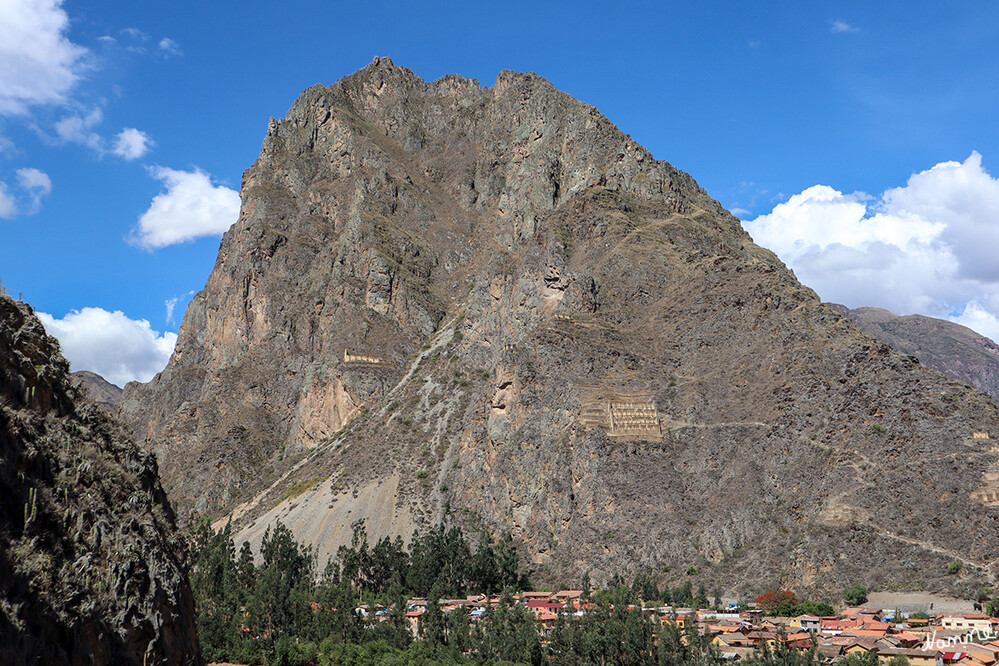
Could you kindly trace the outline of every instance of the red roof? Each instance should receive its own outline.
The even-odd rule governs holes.
[[[533,599],[526,602],[525,606],[529,608],[553,610],[564,608],[564,604],[547,600],[537,599]]]

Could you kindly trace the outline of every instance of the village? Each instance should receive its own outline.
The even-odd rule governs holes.
[[[822,616],[802,614],[793,617],[769,615],[752,603],[741,608],[733,603],[723,610],[630,604],[626,609],[652,618],[659,627],[673,622],[680,629],[710,638],[710,643],[723,660],[736,662],[765,646],[772,649],[782,644],[804,650],[815,647],[817,661],[833,663],[854,655],[863,659],[861,663],[908,663],[912,666],[999,666],[999,619],[979,612],[921,612],[907,613],[892,609],[849,607],[834,615]],[[533,617],[543,642],[551,634],[560,615],[570,618],[580,618],[589,613],[608,613],[609,607],[585,600],[582,590],[562,590],[554,592],[527,591],[512,595],[507,601],[526,608]],[[501,595],[470,595],[462,599],[441,599],[436,603],[444,615],[464,608],[473,624],[502,603]],[[414,638],[422,637],[421,619],[427,614],[429,601],[416,596],[408,600],[406,618]],[[385,621],[389,613],[383,608],[373,612],[361,607],[356,610],[370,621]]]

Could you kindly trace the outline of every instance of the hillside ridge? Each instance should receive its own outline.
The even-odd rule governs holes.
[[[0,639],[6,664],[201,665],[191,589],[187,578],[184,546],[174,524],[174,515],[159,481],[155,458],[135,444],[106,410],[84,399],[76,380],[69,377],[69,365],[30,307],[0,293],[0,579]]]
[[[851,319],[864,332],[890,345],[904,354],[910,354],[918,358],[922,364],[979,389],[999,402],[999,344],[965,326],[945,320],[916,314],[901,316],[884,309],[871,307],[847,308],[841,305],[830,304],[836,311]]]

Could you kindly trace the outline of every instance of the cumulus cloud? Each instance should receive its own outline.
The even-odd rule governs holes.
[[[213,185],[209,175],[198,169],[191,171],[176,170],[164,167],[154,167],[149,169],[152,176],[163,182],[167,190],[155,196],[149,208],[140,218],[137,226],[132,231],[131,242],[145,249],[151,250],[208,236],[221,235],[235,222],[239,213],[240,201],[238,192],[220,185]]]
[[[0,114],[24,114],[31,105],[61,103],[79,78],[81,62],[87,51],[69,40],[66,35],[69,25],[68,17],[61,7],[61,0],[1,0],[0,5]]]
[[[59,339],[63,354],[70,362],[73,371],[88,370],[97,373],[118,386],[123,386],[130,381],[147,382],[165,367],[176,343],[177,335],[171,332],[161,333],[152,329],[148,320],[131,320],[121,311],[110,312],[99,308],[88,307],[69,313],[60,320],[42,312],[37,313],[48,333]]]
[[[96,107],[85,115],[75,114],[64,117],[55,124],[55,130],[58,142],[78,144],[89,148],[99,153],[103,153],[104,147],[104,139],[97,133],[91,130],[103,120],[103,112],[101,108]]]
[[[124,128],[115,138],[112,149],[113,153],[127,160],[134,160],[143,157],[149,151],[153,144],[153,142],[147,134],[135,128]]]
[[[999,247],[999,181],[984,171],[981,155],[974,151],[964,162],[944,162],[910,177],[904,186],[888,190],[877,198],[861,193],[845,194],[827,185],[814,185],[775,207],[772,212],[744,224],[758,243],[773,250],[794,270],[802,282],[814,288],[824,300],[843,303],[851,307],[866,305],[880,306],[901,314],[919,313],[954,320],[993,338],[999,335],[999,263],[995,259],[995,248]]]
[[[183,55],[179,45],[175,40],[165,37],[158,42],[159,49],[165,54],[169,56],[172,55]]]
[[[51,180],[47,174],[35,168],[23,168],[16,172],[19,184],[30,203],[26,211],[33,214],[39,210],[41,203],[41,199],[51,193],[52,187]]]
[[[43,195],[49,194],[52,188],[51,181],[48,175],[41,171],[35,168],[24,168],[17,171],[17,175],[19,182],[23,188],[38,192]]]
[[[19,214],[32,214],[37,212],[41,205],[41,199],[51,193],[52,184],[48,175],[35,168],[23,168],[16,171],[17,187],[12,189],[5,182],[0,182],[0,218],[11,218]]]

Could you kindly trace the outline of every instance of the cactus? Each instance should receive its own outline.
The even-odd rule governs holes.
[[[37,515],[37,491],[34,487],[29,490],[29,499],[24,506],[24,526],[26,530],[32,522],[33,523]]]

